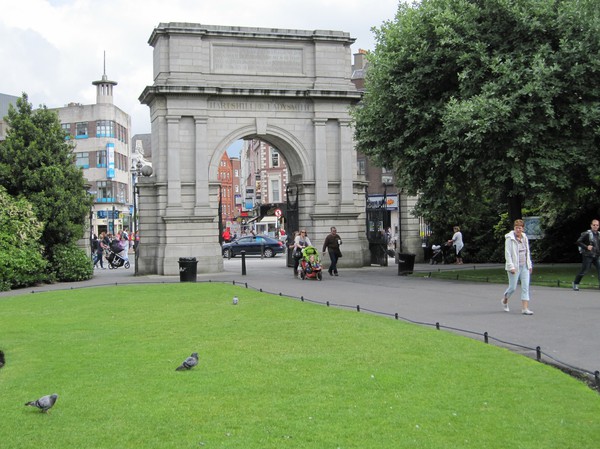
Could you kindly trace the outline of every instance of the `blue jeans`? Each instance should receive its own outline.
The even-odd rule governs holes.
[[[103,268],[103,252],[96,252],[95,256],[94,254],[93,264],[94,266],[99,262],[101,268]]]
[[[504,294],[505,297],[508,298],[513,294],[517,287],[517,284],[520,278],[521,284],[521,301],[529,301],[529,292],[530,274],[529,270],[526,264],[519,267],[517,271],[514,274],[507,270],[509,285]]]
[[[583,277],[587,272],[592,264],[596,267],[598,278],[599,286],[600,284],[600,262],[598,257],[587,256],[583,256],[581,269],[579,273],[574,280],[574,284],[578,285]]]

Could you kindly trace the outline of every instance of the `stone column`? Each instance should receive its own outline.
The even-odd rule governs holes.
[[[340,212],[353,212],[355,209],[354,202],[353,187],[354,171],[355,152],[353,143],[351,122],[347,119],[339,119],[340,133],[340,145],[341,149],[339,162],[341,165]]]
[[[180,162],[179,126],[180,116],[166,116],[167,126],[167,213],[168,216],[174,214],[179,215],[175,212],[182,209],[181,198],[181,185]]]
[[[323,213],[329,211],[328,192],[328,171],[327,156],[326,119],[318,119],[313,119],[315,137],[314,158],[313,160],[315,173],[315,213]]]
[[[209,166],[210,156],[207,143],[208,139],[207,125],[208,121],[207,117],[195,117],[195,172],[196,176],[195,193],[196,197],[195,208],[195,216],[214,215],[214,211],[211,211],[209,197]]]

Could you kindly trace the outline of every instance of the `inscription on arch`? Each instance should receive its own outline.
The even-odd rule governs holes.
[[[264,47],[233,45],[212,45],[212,67],[214,73],[241,74],[246,75],[250,73],[258,74],[301,75],[303,74],[303,52],[302,48],[286,48]]]
[[[314,108],[312,103],[306,102],[280,102],[276,101],[270,102],[233,101],[232,101],[209,100],[207,103],[208,109],[217,110],[242,111],[253,111],[276,112],[312,112]]]

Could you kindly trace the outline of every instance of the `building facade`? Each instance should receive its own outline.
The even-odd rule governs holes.
[[[0,141],[5,140],[6,136],[7,126],[3,118],[8,114],[9,105],[16,107],[16,102],[19,97],[0,93]]]
[[[76,165],[81,168],[89,186],[89,192],[94,196],[94,204],[90,214],[91,232],[98,235],[102,232],[116,234],[126,227],[129,229],[133,212],[130,140],[131,120],[129,115],[113,104],[113,88],[118,83],[109,80],[104,73],[102,79],[92,83],[97,89],[96,104],[84,105],[77,103],[70,103],[65,107],[51,109],[57,112],[68,139],[74,141],[74,152],[76,156]]]

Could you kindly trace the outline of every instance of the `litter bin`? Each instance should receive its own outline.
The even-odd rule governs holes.
[[[403,253],[398,253],[398,275],[405,275],[412,274],[414,268],[415,254]]]
[[[179,260],[179,264],[180,282],[196,282],[197,278],[197,259],[194,257],[180,257]]]

